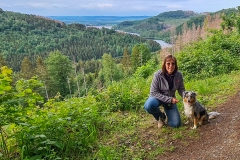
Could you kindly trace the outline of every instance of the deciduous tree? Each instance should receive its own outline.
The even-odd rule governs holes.
[[[62,97],[64,97],[70,93],[69,87],[68,84],[68,77],[71,77],[71,74],[73,70],[72,67],[71,62],[67,56],[65,56],[58,51],[53,51],[55,52],[51,52],[49,56],[46,60],[47,70],[49,74],[49,76],[51,80],[51,89],[52,93],[51,94],[52,96],[57,94],[58,92],[60,93]]]

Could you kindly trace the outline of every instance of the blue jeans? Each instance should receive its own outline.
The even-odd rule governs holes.
[[[159,118],[162,118],[164,113],[161,112],[159,107],[162,106],[164,107],[164,110],[168,119],[168,124],[172,127],[179,127],[181,123],[180,113],[179,112],[176,104],[168,104],[164,103],[156,98],[154,97],[149,97],[146,101],[144,105],[144,108],[150,115],[151,113],[158,122]]]

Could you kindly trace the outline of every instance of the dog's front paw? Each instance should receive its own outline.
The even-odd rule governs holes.
[[[192,129],[197,129],[197,126],[193,126]]]

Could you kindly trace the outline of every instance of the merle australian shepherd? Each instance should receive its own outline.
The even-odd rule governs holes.
[[[192,129],[195,129],[199,126],[197,125],[202,125],[203,123],[208,122],[209,118],[209,116],[204,106],[199,103],[196,98],[196,93],[192,91],[185,91],[183,94],[183,96],[184,112],[188,120],[186,123],[193,122],[193,126]]]

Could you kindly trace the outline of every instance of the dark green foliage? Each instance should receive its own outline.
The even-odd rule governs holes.
[[[187,28],[192,28],[192,26],[194,23],[197,27],[198,26],[202,27],[203,25],[204,20],[206,16],[207,15],[198,15],[200,16],[193,17],[189,20],[186,22],[187,26]],[[182,24],[176,27],[176,34],[182,34],[183,28],[183,24]]]

